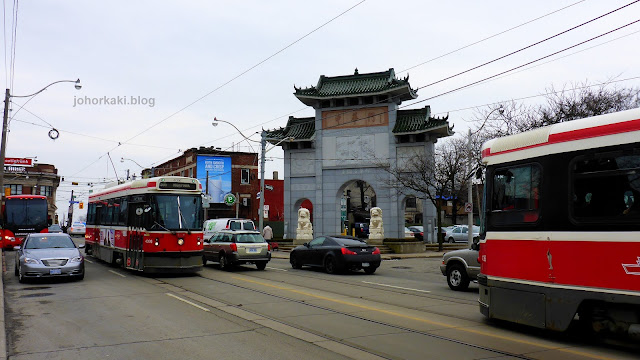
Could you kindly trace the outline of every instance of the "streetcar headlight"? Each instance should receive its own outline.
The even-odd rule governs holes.
[[[178,241],[178,245],[182,246],[184,244],[184,240],[183,238],[179,238]]]
[[[159,246],[159,239],[157,238],[156,237],[154,245],[157,246]]]
[[[15,237],[7,236],[5,236],[5,239],[9,241],[13,241],[11,242],[15,241]]]
[[[200,246],[201,245],[201,241],[197,241],[197,246]]]
[[[27,264],[37,264],[40,262],[37,259],[25,257],[24,259],[24,263]]]

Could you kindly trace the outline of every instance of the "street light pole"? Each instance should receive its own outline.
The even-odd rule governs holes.
[[[23,98],[28,97],[32,98],[45,90],[49,87],[55,84],[63,82],[71,82],[75,83],[75,88],[79,90],[82,86],[80,84],[80,80],[78,79],[76,80],[62,80],[51,83],[40,90],[32,94],[20,96],[10,94],[10,90],[11,89],[7,88],[5,93],[4,106],[3,121],[2,134],[0,149],[0,203],[3,198],[5,194],[4,185],[4,167],[6,152],[6,146],[8,127],[8,119],[10,99],[13,97],[19,97]]]

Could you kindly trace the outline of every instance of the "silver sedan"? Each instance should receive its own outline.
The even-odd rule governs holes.
[[[15,274],[18,278],[19,282],[23,283],[26,279],[33,278],[72,277],[79,280],[83,280],[85,271],[84,266],[84,258],[78,249],[84,247],[84,245],[77,246],[68,234],[58,233],[35,233],[27,236],[20,247],[17,249],[15,267]]]

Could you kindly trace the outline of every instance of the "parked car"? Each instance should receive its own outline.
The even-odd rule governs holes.
[[[84,258],[78,249],[84,248],[84,245],[76,246],[69,234],[59,233],[32,233],[27,236],[20,247],[17,247],[17,252],[15,256],[15,274],[18,278],[19,282],[22,283],[31,278],[72,277],[82,281],[85,273]]]
[[[363,270],[368,274],[373,274],[380,265],[381,261],[380,251],[377,247],[369,245],[364,241],[354,237],[338,235],[339,236],[320,236],[305,244],[297,247],[292,250],[290,254],[290,261],[292,268],[297,269],[307,266],[324,268],[326,272],[330,274],[339,273],[345,270]]]
[[[216,219],[205,220],[203,224],[204,238],[207,239],[211,238],[212,235],[219,232],[223,230],[257,230],[253,221],[249,219],[231,218],[220,218]]]
[[[48,227],[48,232],[51,233],[64,233],[63,229],[58,225],[57,224],[53,224]]]
[[[86,231],[86,226],[84,223],[80,222],[75,222],[67,229],[67,233],[70,235],[85,235]]]
[[[451,251],[444,254],[442,262],[440,266],[441,272],[446,276],[448,286],[453,290],[459,291],[468,289],[470,281],[475,281],[480,270],[480,265],[478,261],[479,253],[477,249],[477,239],[471,248]]]
[[[459,242],[468,242],[468,225],[456,225],[447,232],[444,239],[450,243]],[[472,228],[473,230],[473,238],[475,239],[479,237],[479,227],[474,225]]]
[[[404,230],[404,236],[405,238],[409,238],[414,239],[414,232],[412,231],[407,227],[405,227]]]
[[[271,258],[270,246],[258,231],[240,230],[223,230],[213,235],[210,239],[205,238],[204,242],[203,263],[205,266],[208,260],[217,261],[221,269],[227,269],[235,265],[251,263],[256,265],[259,270],[264,270],[268,262]]]
[[[422,241],[424,240],[423,226],[411,226],[407,228],[412,232],[413,232],[413,235],[417,240]]]

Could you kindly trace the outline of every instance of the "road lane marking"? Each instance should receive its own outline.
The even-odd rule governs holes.
[[[126,276],[117,272],[112,270],[108,270],[108,272],[110,272],[121,277],[126,277]]]
[[[202,310],[206,312],[209,312],[210,310],[201,306],[198,305],[192,302],[182,298],[170,293],[166,293],[166,295],[174,298],[193,306]]]
[[[94,262],[85,258],[85,262],[92,263]]]
[[[287,272],[289,270],[284,269],[269,267],[267,267],[267,269],[276,270],[283,271]]]
[[[429,291],[417,289],[402,287],[390,285],[377,283],[365,281],[362,281],[362,283],[371,284],[386,287],[394,288],[398,289],[415,291],[420,292],[429,293],[432,291]]]
[[[595,359],[608,360],[612,358],[588,353],[582,351],[565,348],[559,346],[548,345],[533,341],[515,338],[508,336],[491,333],[486,331],[463,327],[456,326],[436,321],[429,320],[424,318],[407,315],[393,311],[387,310],[352,302],[340,300],[290,288],[266,283],[258,281],[242,276],[232,276],[232,278],[243,281],[294,293],[344,305],[347,305],[366,310],[382,313],[420,322],[426,323],[442,327],[446,329],[454,329],[475,334],[517,343],[539,347],[544,349],[558,351]]]

